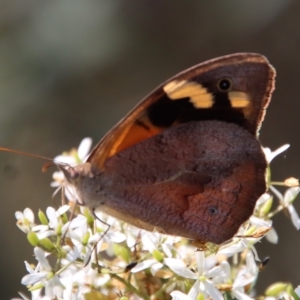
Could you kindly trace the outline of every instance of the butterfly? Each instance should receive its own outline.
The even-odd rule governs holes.
[[[266,177],[267,162],[258,138],[259,131],[274,88],[275,70],[263,55],[252,53],[237,53],[210,60],[192,67],[172,77],[154,90],[105,135],[92,151],[85,163],[75,167],[64,167],[64,173],[68,182],[75,186],[80,199],[80,203],[90,208],[93,212],[97,209],[142,229],[188,238],[197,241],[220,244],[232,238],[239,228],[252,214],[257,200],[266,190]]]

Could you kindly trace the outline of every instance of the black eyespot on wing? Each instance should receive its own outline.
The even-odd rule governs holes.
[[[218,209],[214,206],[212,206],[208,208],[208,211],[210,215],[214,215],[218,213]]]
[[[218,87],[219,91],[223,92],[227,92],[231,90],[233,84],[231,80],[227,78],[222,78],[224,79],[220,79],[217,84],[217,89]]]

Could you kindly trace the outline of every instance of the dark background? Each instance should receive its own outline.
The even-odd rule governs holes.
[[[53,1],[7,0],[0,3],[0,145],[52,157],[79,144],[83,137],[91,136],[96,142],[143,97],[160,83],[181,70],[208,59],[236,52],[258,52],[267,56],[278,72],[276,90],[261,131],[261,140],[264,145],[274,149],[285,143],[291,143],[291,148],[272,163],[273,179],[283,179],[289,176],[300,177],[299,142],[300,108],[300,1],[285,0],[217,1],[144,0],[94,1]],[[36,211],[52,204],[51,196],[53,192],[49,185],[53,169],[45,174],[41,173],[42,161],[12,154],[0,153],[0,226],[1,230],[0,283],[1,300],[17,296],[17,291],[26,289],[19,283],[26,272],[23,260],[34,262],[32,247],[28,243],[25,236],[16,226],[14,212],[29,207]],[[299,234],[288,219],[282,214],[274,218],[274,225],[279,235],[279,245],[272,245],[265,241],[257,247],[260,258],[269,255],[271,259],[266,269],[262,272],[258,281],[258,291],[262,292],[269,284],[277,280],[290,281],[295,285],[299,284]],[[300,205],[296,204],[300,214]]]

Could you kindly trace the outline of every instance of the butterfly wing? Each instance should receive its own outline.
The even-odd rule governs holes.
[[[94,170],[102,170],[106,160],[123,150],[128,148],[159,133],[168,128],[191,121],[214,120],[219,120],[237,124],[243,127],[256,136],[260,127],[274,87],[275,71],[263,55],[251,53],[238,53],[231,55],[225,56],[211,60],[195,66],[176,75],[157,88],[138,104],[131,112],[109,131],[93,150],[88,159]]]
[[[94,210],[98,208],[107,213],[141,228],[149,230],[155,229],[168,234],[182,236],[200,241],[210,241],[219,244],[231,238],[237,231],[240,225],[248,219],[252,213],[257,199],[266,189],[265,175],[267,164],[257,136],[274,87],[275,71],[264,57],[258,54],[240,53],[215,59],[193,67],[173,77],[153,91],[107,134],[92,151],[87,163],[79,168],[85,167],[86,171],[72,169],[76,175],[73,181],[84,204]]]
[[[195,122],[191,121],[164,131],[153,137],[124,150],[109,158],[105,163],[105,172],[97,177],[98,193],[88,195],[85,199],[96,199],[89,203],[109,214],[141,228],[148,230],[157,230],[163,233],[185,237],[199,241],[208,241],[219,244],[229,239],[237,232],[240,225],[246,221],[252,214],[257,198],[265,192],[266,186],[265,178],[266,164],[265,157],[258,140],[250,133],[237,125],[218,121],[211,121]]]

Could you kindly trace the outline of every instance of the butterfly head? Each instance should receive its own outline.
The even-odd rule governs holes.
[[[58,164],[57,166],[60,171],[62,171],[68,183],[75,186],[79,183],[81,178],[90,175],[90,163],[84,163],[74,167]]]
[[[102,185],[101,182],[101,174],[94,174],[91,170],[91,164],[87,162],[88,163],[83,163],[74,167],[63,165],[57,165],[60,171],[64,174],[66,187],[76,191],[73,193],[76,201],[79,205],[83,205],[88,207],[93,210],[100,205],[99,201],[99,197],[101,198]]]

